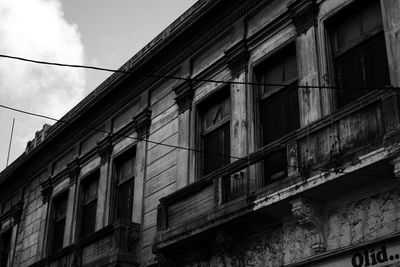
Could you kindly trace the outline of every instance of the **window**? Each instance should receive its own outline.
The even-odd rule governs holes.
[[[202,153],[202,175],[206,175],[230,163],[230,123],[231,105],[229,91],[227,87],[213,96],[212,99],[201,106],[201,140],[204,153]]]
[[[261,130],[261,142],[263,146],[268,144],[299,128],[300,127],[297,79],[297,68],[296,53],[294,45],[286,47],[260,65],[256,70],[256,76],[257,82],[264,85],[259,87],[260,101],[259,105]],[[264,166],[266,177],[266,182],[286,176],[287,168],[286,150],[282,149],[265,159]]]
[[[0,235],[0,266],[7,266],[11,250],[11,243],[12,231],[11,229],[4,232]]]
[[[68,195],[69,194],[65,193],[54,199],[53,204],[53,216],[52,235],[51,248],[51,252],[54,252],[62,248],[63,248],[64,234],[65,230],[66,216],[67,205]]]
[[[95,231],[96,216],[97,204],[98,182],[98,171],[90,177],[86,178],[82,185],[82,195],[81,218],[81,223],[80,236],[83,237]]]
[[[338,108],[346,105],[367,93],[368,89],[343,88],[346,87],[381,87],[390,84],[387,57],[383,32],[381,11],[379,1],[367,1],[363,0],[358,2],[334,18],[328,27],[330,31],[333,59],[336,75],[336,82],[340,89],[337,92],[337,96]]]
[[[119,159],[117,159],[116,167],[117,177],[117,192],[116,219],[123,220],[132,221],[133,200],[134,188],[135,167],[136,159],[134,151],[129,151]]]

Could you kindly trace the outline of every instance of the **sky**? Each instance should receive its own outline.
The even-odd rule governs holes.
[[[118,68],[123,64],[192,5],[197,1],[195,0],[48,0],[0,0],[0,54],[24,57],[37,60],[57,62],[70,64],[89,65],[107,68]],[[40,65],[8,59],[0,58],[0,104],[59,119],[69,110],[105,80],[112,73],[72,68]],[[35,132],[41,129],[44,123],[54,124],[54,122],[8,110],[0,107],[0,171],[6,167],[8,150],[11,134],[13,118],[15,123],[9,160],[9,164],[24,152],[27,142],[34,138]]]

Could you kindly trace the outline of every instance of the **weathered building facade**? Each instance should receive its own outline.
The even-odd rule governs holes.
[[[45,126],[29,144],[25,153],[0,174],[0,266],[6,266],[351,266],[400,266],[400,186],[397,178],[400,174],[400,6],[400,0],[230,0],[200,0],[191,8],[53,126]]]

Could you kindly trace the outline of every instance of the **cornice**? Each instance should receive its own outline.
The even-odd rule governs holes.
[[[48,144],[57,138],[68,128],[70,124],[82,117],[89,109],[94,107],[97,103],[108,95],[116,90],[116,87],[126,80],[129,76],[122,73],[114,73],[98,87],[77,105],[61,118],[62,123],[58,122],[49,129],[48,136],[38,148],[27,154],[24,154],[18,158],[6,169],[0,173],[0,183],[13,176],[15,170],[36,156]],[[182,17],[175,22],[138,53],[124,64],[119,70],[124,70],[135,71],[142,67],[157,55],[177,38],[189,32],[191,27],[199,20],[219,4],[223,3],[223,0],[204,0],[197,3]],[[231,25],[239,18],[263,1],[261,0],[247,0],[244,5],[230,16],[225,19],[201,38],[188,48],[183,51],[180,55],[174,56],[174,60],[159,72],[170,71],[175,68],[194,53],[200,49],[206,44],[214,39],[221,32]]]

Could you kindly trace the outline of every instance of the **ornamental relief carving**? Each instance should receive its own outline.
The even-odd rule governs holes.
[[[392,234],[399,230],[398,222],[400,218],[400,213],[396,212],[400,209],[400,188],[394,188],[383,192],[365,196],[357,200],[338,200],[337,207],[331,206],[324,208],[305,199],[297,199],[292,202],[292,210],[296,221],[287,222],[260,234],[248,236],[245,240],[236,243],[237,250],[227,249],[213,250],[208,259],[199,259],[183,265],[190,267],[212,267],[243,266],[262,267],[269,266],[273,267],[283,266],[316,255],[322,248],[328,251],[332,251],[341,247],[359,244]],[[327,215],[323,221],[321,214]],[[322,232],[326,236],[321,236]]]

